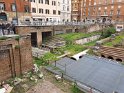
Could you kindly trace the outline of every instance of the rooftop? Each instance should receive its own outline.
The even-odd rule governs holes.
[[[63,71],[65,71],[65,65],[66,67],[66,75],[77,81],[78,83],[84,85],[101,92],[106,93],[113,93],[115,91],[119,93],[123,93],[124,91],[124,66],[120,64],[115,61],[106,59],[104,58],[102,58],[95,56],[86,55],[77,61],[74,60],[66,57],[58,61],[57,62],[56,66]]]

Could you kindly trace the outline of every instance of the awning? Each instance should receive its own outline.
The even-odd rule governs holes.
[[[32,18],[40,19],[45,18],[47,17],[36,16],[32,16]]]
[[[109,17],[109,15],[99,15],[102,17]]]

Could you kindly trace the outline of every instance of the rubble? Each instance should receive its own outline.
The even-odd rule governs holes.
[[[23,80],[19,78],[15,78],[14,83],[14,85],[20,84],[19,83]]]

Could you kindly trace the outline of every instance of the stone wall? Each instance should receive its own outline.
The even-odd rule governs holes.
[[[42,35],[43,32],[51,32],[52,37],[53,35],[67,33],[80,32],[84,33],[98,31],[102,29],[102,27],[100,25],[96,24],[92,25],[89,25],[84,27],[82,24],[82,26],[78,26],[77,24],[77,26],[69,25],[65,26],[67,25],[63,25],[49,26],[17,26],[16,29],[16,34],[22,35],[34,33],[35,32],[37,37],[35,38],[37,38],[36,42],[37,40],[37,45],[36,46],[40,47],[42,44],[42,40],[43,36]]]
[[[100,25],[96,24],[95,25],[91,25],[86,28],[88,28],[87,31],[90,32],[99,31],[103,29],[104,28]]]
[[[9,78],[21,75],[22,74],[25,72],[26,72],[32,69],[33,65],[32,59],[31,44],[30,36],[23,36],[18,40],[17,41],[14,37],[4,40],[0,40],[0,82]]]
[[[100,38],[100,35],[94,35],[96,36],[92,36],[87,38],[80,39],[75,41],[76,44],[83,44],[96,40]]]

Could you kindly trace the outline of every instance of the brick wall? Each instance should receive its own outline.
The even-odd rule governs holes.
[[[4,40],[0,40],[0,55],[3,55],[0,58],[0,82],[7,79],[11,77],[13,77],[21,75],[21,73],[27,72],[28,71],[32,69],[33,65],[32,58],[31,47],[30,36],[23,36],[18,40],[13,39],[15,38],[11,38]]]
[[[37,45],[35,46],[41,47],[42,43],[42,39],[43,35],[42,37],[42,32],[51,32],[51,36],[52,35],[59,33],[63,33],[74,32],[84,32],[82,33],[87,32],[91,32],[98,31],[104,28],[101,27],[103,26],[101,26],[97,24],[92,24],[94,25],[86,26],[86,28],[83,28],[83,26],[67,26],[69,25],[65,26],[59,26],[61,25],[56,26],[52,27],[54,26],[18,26],[14,27],[16,28],[16,34],[22,35],[34,33],[35,31],[37,40],[35,41],[37,41]]]

